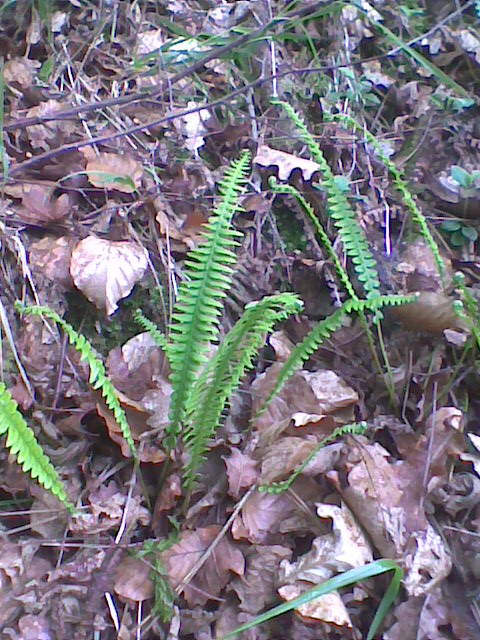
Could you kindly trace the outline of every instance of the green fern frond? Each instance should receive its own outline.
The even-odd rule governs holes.
[[[34,432],[26,423],[22,415],[18,410],[17,405],[3,383],[0,383],[0,435],[7,434],[6,446],[15,457],[17,462],[25,473],[27,473],[47,490],[57,497],[70,512],[74,513],[74,507],[67,498],[64,487],[55,469],[37,441]]]
[[[195,478],[195,473],[205,454],[208,444],[220,422],[222,413],[228,401],[239,385],[245,374],[253,365],[253,360],[265,342],[265,335],[271,332],[275,324],[287,317],[302,310],[303,304],[295,294],[282,293],[248,304],[242,316],[220,345],[215,355],[209,362],[193,387],[189,400],[186,413],[186,426],[183,438],[189,457],[185,467],[184,483],[187,488],[191,488]]]
[[[167,342],[166,338],[160,331],[157,326],[142,313],[140,309],[135,310],[134,319],[144,330],[149,332],[153,339],[156,345],[163,350],[166,351],[167,346]]]
[[[166,444],[169,449],[174,448],[180,435],[190,392],[201,368],[206,362],[206,354],[212,342],[217,339],[219,320],[223,307],[223,301],[231,285],[233,266],[237,260],[234,251],[241,234],[232,227],[231,222],[234,213],[239,209],[238,198],[243,191],[249,166],[250,154],[246,151],[240,159],[232,164],[219,188],[222,198],[219,205],[205,226],[205,230],[202,234],[205,240],[203,244],[190,252],[185,262],[187,279],[180,285],[170,330],[170,341],[167,347],[167,353],[172,371],[170,379],[173,387]]]
[[[272,103],[282,107],[298,129],[302,139],[307,145],[314,160],[319,164],[327,194],[328,212],[334,223],[344,244],[345,250],[352,261],[359,280],[363,285],[367,298],[372,298],[378,296],[380,292],[380,286],[375,259],[369,248],[367,241],[347,198],[338,183],[320,148],[300,117],[288,103],[274,99]]]
[[[119,402],[114,385],[108,377],[103,363],[99,359],[90,343],[83,335],[79,335],[70,324],[63,320],[59,315],[49,308],[37,306],[23,307],[17,303],[15,308],[22,314],[45,317],[50,319],[60,326],[68,337],[69,341],[79,352],[82,360],[86,360],[89,366],[90,372],[89,381],[94,389],[100,389],[107,405],[112,411],[115,419],[121,429],[123,436],[128,444],[134,460],[138,463],[138,459],[133,439],[126,415]]]
[[[304,211],[308,216],[313,224],[320,239],[334,263],[336,271],[350,298],[357,299],[358,297],[354,289],[350,279],[346,271],[335,252],[331,242],[314,211],[312,206],[294,186],[278,183],[275,177],[271,176],[269,180],[269,185],[273,192],[291,195],[295,198]]]
[[[415,301],[417,297],[413,295],[388,295],[378,296],[369,300],[349,299],[338,309],[324,320],[320,321],[304,339],[295,347],[279,373],[275,386],[268,397],[257,417],[262,414],[273,399],[281,390],[287,381],[310,357],[319,347],[328,338],[345,323],[348,316],[352,313],[357,313],[361,316],[367,312],[378,313],[383,307],[408,304]]]
[[[315,457],[320,450],[329,444],[334,442],[343,436],[348,434],[355,435],[361,435],[366,431],[367,423],[364,421],[347,425],[334,429],[330,435],[320,440],[313,450],[308,455],[305,459],[293,472],[287,480],[278,482],[273,482],[267,485],[260,485],[259,492],[266,492],[270,494],[278,494],[283,492],[290,488],[293,483]]]
[[[397,168],[395,164],[385,153],[375,136],[352,117],[345,114],[325,115],[325,120],[337,121],[341,123],[345,126],[349,126],[363,136],[366,141],[374,147],[377,155],[389,172],[392,177],[394,185],[397,190],[400,194],[404,203],[411,213],[413,220],[420,228],[421,234],[430,248],[434,257],[438,273],[441,279],[443,287],[445,288],[445,265],[440,253],[439,248],[429,229],[427,221],[414,199],[403,177],[403,171]]]

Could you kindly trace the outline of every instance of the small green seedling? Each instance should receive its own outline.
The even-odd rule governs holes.
[[[476,242],[478,237],[478,233],[476,229],[463,223],[458,220],[447,220],[441,224],[441,231],[446,235],[449,242],[454,248],[460,247],[469,242]]]

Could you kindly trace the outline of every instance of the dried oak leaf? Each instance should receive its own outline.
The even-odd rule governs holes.
[[[100,309],[105,308],[107,315],[113,314],[118,307],[117,301],[129,295],[135,285],[143,276],[147,267],[147,254],[146,250],[131,242],[113,242],[90,236],[81,241],[73,252],[70,267],[70,272],[76,287],[81,290],[84,295]]]
[[[230,572],[240,575],[244,575],[245,563],[243,553],[227,537],[222,537],[201,568],[189,584],[182,589],[186,600],[191,607],[197,605],[204,606],[209,599],[218,597],[220,593],[230,579]],[[209,525],[209,526],[191,531],[184,531],[180,536],[180,541],[160,555],[166,570],[173,588],[179,587],[184,579],[196,563],[209,549],[221,529],[220,525]]]
[[[105,153],[101,153],[87,161],[86,172],[89,180],[92,185],[99,188],[112,189],[125,193],[134,193],[140,187],[143,170],[142,164],[130,156]]]
[[[264,168],[275,167],[278,169],[278,179],[283,182],[288,182],[291,175],[294,170],[299,170],[303,177],[304,181],[308,182],[311,181],[314,174],[320,171],[320,165],[312,160],[297,157],[297,156],[263,145],[258,148],[257,154],[254,159],[254,163]]]

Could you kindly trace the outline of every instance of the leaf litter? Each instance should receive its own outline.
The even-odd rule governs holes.
[[[470,291],[478,298],[478,259],[471,231],[460,248],[451,247],[440,225],[446,220],[474,230],[478,211],[477,187],[448,189],[452,166],[469,174],[479,168],[479,124],[473,105],[439,82],[432,70],[395,52],[388,59],[366,59],[385,51],[375,24],[380,21],[409,40],[423,34],[415,51],[428,53],[431,63],[476,94],[479,50],[472,10],[437,3],[439,11],[365,3],[322,18],[305,6],[305,19],[286,13],[273,39],[247,41],[241,48],[227,49],[234,36],[251,33],[285,9],[277,3],[235,3],[211,9],[178,1],[151,6],[120,4],[114,18],[97,3],[53,3],[50,14],[22,0],[0,9],[0,53],[3,63],[0,161],[6,181],[2,188],[0,293],[35,399],[30,398],[6,348],[1,351],[2,375],[81,510],[69,522],[48,497],[23,476],[3,448],[0,453],[1,637],[30,639],[167,637],[168,627],[153,611],[159,562],[178,595],[168,637],[219,638],[260,613],[333,576],[381,557],[394,558],[405,571],[402,590],[381,634],[385,639],[471,639],[480,636],[475,591],[479,575],[478,355],[471,341],[471,325],[451,310],[454,269],[463,268]],[[234,223],[245,232],[233,292],[221,324],[224,334],[250,301],[279,290],[297,290],[306,300],[307,313],[290,321],[274,336],[235,398],[210,450],[187,514],[182,513],[182,452],[163,448],[171,391],[165,359],[150,337],[133,326],[132,311],[139,305],[165,328],[187,251],[201,243],[201,226],[213,207],[216,179],[246,145],[254,152],[253,182]],[[290,124],[268,102],[276,90],[303,114],[335,173],[348,177],[359,219],[377,258],[384,291],[421,291],[417,304],[388,312],[384,327],[386,349],[393,374],[395,409],[388,403],[384,377],[376,373],[363,331],[354,320],[334,335],[290,381],[262,415],[254,419],[291,349],[344,296],[303,214],[289,196],[275,196],[268,187],[269,174],[298,188],[323,216],[325,196],[313,187],[320,173]],[[244,633],[250,638],[364,638],[386,584],[370,581],[300,606],[295,612]],[[88,336],[103,355],[130,423],[153,507],[147,505],[132,475],[129,450],[114,417],[99,395],[88,388],[88,369],[55,328],[29,319],[20,323],[13,313],[14,300],[28,298],[50,305]],[[429,246],[413,234],[409,218],[376,152],[349,131],[321,120],[322,112],[347,108],[377,135],[385,153],[400,166],[427,214],[447,267],[444,291]],[[334,428],[366,419],[368,432],[317,449]],[[285,493],[260,492],[257,487],[288,479],[315,450],[319,449]],[[150,561],[135,553],[146,539],[165,544]],[[200,57],[226,46],[227,51],[194,69]],[[315,75],[297,71],[324,65]],[[334,249],[344,259],[340,242]]]

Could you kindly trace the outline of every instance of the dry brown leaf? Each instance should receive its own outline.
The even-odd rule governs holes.
[[[147,563],[137,558],[127,556],[119,563],[116,573],[114,585],[115,593],[127,602],[134,603],[142,602],[152,597],[154,593],[153,583],[150,578],[151,568]]]
[[[305,513],[301,511],[293,497],[289,493],[271,494],[257,491],[248,498],[243,507],[240,515],[236,517],[232,525],[232,534],[235,539],[246,539],[253,543],[267,544],[276,541],[277,534],[295,531],[298,535],[302,531],[311,531],[311,521]],[[306,478],[300,477],[292,485],[292,489],[297,496],[306,503],[311,503],[318,498],[318,485]]]
[[[233,498],[237,499],[243,491],[254,485],[258,478],[257,462],[247,455],[237,449],[233,449],[229,458],[223,457],[225,462],[228,481],[228,492]]]
[[[53,236],[46,236],[39,241],[32,244],[29,253],[29,262],[33,271],[66,289],[72,288],[73,284],[70,272],[70,265],[72,252],[78,242],[75,238],[64,236],[57,238]]]
[[[313,601],[298,606],[295,610],[303,619],[312,622],[316,622],[320,621],[329,624],[335,625],[335,628],[344,628],[344,633],[348,633],[346,629],[351,629],[353,625],[351,621],[347,610],[339,594],[335,592],[333,592],[314,599]],[[299,585],[293,584],[289,584],[278,588],[278,594],[287,602],[288,602],[302,595],[306,590]]]
[[[308,182],[312,180],[314,174],[320,172],[320,165],[312,160],[300,158],[294,155],[274,149],[265,145],[261,145],[258,149],[257,153],[254,159],[254,163],[264,168],[275,167],[278,169],[278,179],[283,182],[288,182],[292,173],[296,170],[300,171],[304,181]]]
[[[100,153],[99,155],[88,160],[86,168],[86,173],[91,184],[96,187],[108,189],[113,189],[125,193],[134,193],[140,187],[143,170],[142,164],[130,156],[106,153]]]
[[[277,572],[281,561],[290,559],[293,551],[285,546],[277,545],[257,545],[251,548],[247,560],[247,568],[244,576],[234,579],[230,585],[237,595],[240,601],[240,609],[250,614],[255,615],[274,601],[276,597],[275,586]]]
[[[132,242],[113,242],[89,236],[78,244],[72,255],[70,270],[75,286],[92,302],[100,309],[105,308],[107,315],[113,314],[118,307],[117,301],[129,295],[135,285],[143,276],[147,267],[147,251]]]
[[[5,63],[4,68],[4,78],[6,86],[11,86],[18,87],[24,90],[32,86],[33,73],[40,65],[39,61],[34,61],[27,58],[12,58]]]
[[[57,120],[51,120],[42,124],[32,125],[26,127],[27,134],[31,144],[34,149],[41,149],[47,151],[56,144],[60,145],[75,129],[76,125],[74,121],[63,119],[59,117]],[[26,114],[28,118],[32,118],[44,116],[53,116],[60,115],[64,109],[63,105],[54,100],[49,100],[28,110]]]
[[[21,190],[22,206],[18,208],[16,212],[20,219],[29,224],[40,226],[45,226],[52,223],[58,223],[65,219],[71,212],[72,206],[68,194],[62,194],[58,198],[54,198],[53,194],[54,188],[41,184],[23,184]]]
[[[299,467],[318,444],[318,440],[313,437],[305,438],[284,436],[275,442],[263,452],[260,481],[261,484],[269,484],[288,477],[295,469]],[[333,468],[338,456],[340,444],[335,444],[321,448],[307,466],[302,473],[312,477],[321,473],[325,473]]]
[[[442,294],[429,291],[423,291],[419,295],[417,300],[410,304],[393,308],[390,310],[390,314],[393,319],[399,321],[406,327],[414,331],[429,333],[436,335],[442,335],[442,332],[448,329],[467,330],[468,327],[464,320],[458,317],[453,310],[453,299]]]
[[[230,571],[242,576],[246,567],[242,551],[226,538],[223,537],[190,583],[183,590],[185,598],[191,606],[197,605],[204,606],[209,599],[218,597],[220,593],[230,579]],[[181,533],[179,542],[160,555],[173,588],[177,588],[200,558],[206,553],[222,528],[216,524],[191,531],[185,531]]]

